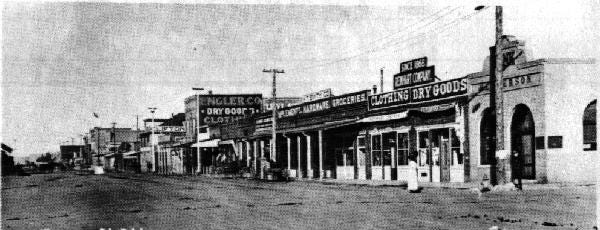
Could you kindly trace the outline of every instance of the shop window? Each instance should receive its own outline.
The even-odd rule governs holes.
[[[396,148],[396,141],[397,135],[396,137],[396,132],[392,132],[388,133],[384,133],[382,136],[383,143],[382,144],[382,153],[383,165],[386,166],[391,166],[392,161],[391,156],[392,152],[392,148]]]
[[[592,151],[597,150],[597,119],[596,115],[597,111],[596,108],[597,100],[594,100],[585,108],[583,118],[583,137],[584,151]]]
[[[346,162],[346,166],[353,166],[354,164],[354,155],[352,149],[346,149],[345,153],[343,154],[345,154]]]
[[[372,156],[373,162],[372,160],[372,165],[375,166],[381,166],[382,164],[381,144],[381,135],[374,135],[371,137],[372,145],[372,151],[371,149]]]
[[[430,140],[429,139],[429,135],[428,131],[423,131],[418,133],[418,157],[417,162],[419,166],[424,166],[429,164],[428,154],[429,148],[428,150]]]
[[[463,154],[461,151],[460,140],[457,135],[455,129],[450,129],[451,137],[450,135],[451,147],[451,164],[454,165],[462,165],[463,163]]]
[[[359,138],[358,136],[357,147],[358,151],[357,152],[357,162],[359,166],[363,166],[366,165],[365,156],[366,151],[365,142],[365,138],[364,136],[360,136]]]
[[[408,165],[409,144],[409,137],[408,133],[398,133],[397,139],[398,141],[397,154],[398,158],[398,165]]]

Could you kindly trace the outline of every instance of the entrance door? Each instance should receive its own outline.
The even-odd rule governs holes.
[[[442,138],[440,146],[441,146],[440,151],[440,181],[443,182],[449,182],[450,180],[450,171],[451,159],[450,144],[448,139]]]
[[[523,154],[522,158],[523,166],[522,171],[524,180],[525,179],[535,179],[535,175],[534,170],[535,167],[534,160],[533,135],[523,135],[521,138],[522,142]]]
[[[535,148],[534,144],[535,130],[535,124],[531,112],[527,106],[520,104],[515,107],[515,112],[512,119],[511,128],[511,149],[518,152],[520,157],[511,161],[519,162],[511,164],[511,168],[513,177],[514,178],[520,174],[522,179],[535,179]]]

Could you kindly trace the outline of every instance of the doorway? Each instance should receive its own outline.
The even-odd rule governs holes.
[[[535,148],[534,144],[535,132],[535,124],[530,110],[527,106],[520,104],[515,107],[515,111],[512,119],[511,128],[511,147],[512,151],[517,151],[520,156],[516,159],[511,159],[512,162],[518,162],[520,163],[511,165],[511,168],[513,177],[520,174],[523,179],[535,179]]]

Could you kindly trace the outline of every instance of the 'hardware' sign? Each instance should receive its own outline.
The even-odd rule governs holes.
[[[462,95],[467,93],[468,89],[467,78],[463,76],[463,78],[423,85],[406,88],[390,92],[369,96],[369,109],[374,109],[412,103],[416,103]]]

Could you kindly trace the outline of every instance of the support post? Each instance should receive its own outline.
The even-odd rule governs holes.
[[[323,163],[323,130],[318,130],[318,154],[319,160],[318,158],[319,164],[319,179],[323,179],[324,178]]]
[[[307,133],[303,133],[303,134],[306,138],[306,144],[307,148],[306,152],[307,158],[307,178],[313,178],[313,174],[311,158],[312,153],[311,148],[311,136]]]
[[[301,178],[302,177],[301,168],[301,137],[299,134],[297,137],[297,178]]]
[[[287,169],[289,173],[291,170],[291,138],[288,136],[286,136],[287,142]]]

